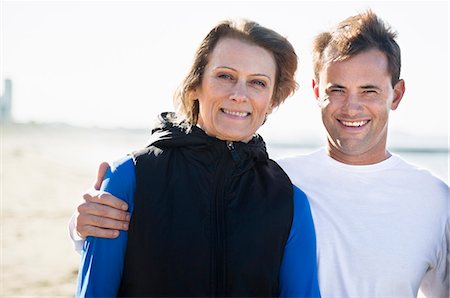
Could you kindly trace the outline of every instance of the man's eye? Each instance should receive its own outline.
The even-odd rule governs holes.
[[[331,89],[330,92],[333,93],[344,93],[344,90],[340,89]]]

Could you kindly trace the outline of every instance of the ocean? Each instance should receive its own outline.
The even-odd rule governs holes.
[[[418,167],[427,169],[439,178],[449,184],[449,153],[447,148],[437,147],[439,148],[433,148],[402,147],[398,148],[389,149],[390,152],[398,155],[410,163],[417,165]],[[268,150],[272,159],[300,154],[306,154],[317,150],[321,147],[320,145],[300,146],[281,144],[272,144],[268,143]]]

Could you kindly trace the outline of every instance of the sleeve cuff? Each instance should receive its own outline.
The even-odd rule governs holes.
[[[80,254],[81,254],[83,247],[84,241],[85,239],[79,236],[77,232],[76,233],[75,221],[75,217],[76,213],[74,213],[71,217],[70,222],[69,220],[69,225],[68,229],[69,235],[73,243],[75,251]]]

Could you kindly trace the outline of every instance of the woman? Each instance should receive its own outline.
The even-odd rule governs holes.
[[[307,199],[303,192],[292,185],[288,177],[277,164],[268,158],[264,142],[255,132],[264,122],[268,114],[294,92],[296,85],[294,77],[297,66],[297,57],[291,44],[277,33],[252,22],[235,23],[226,21],[213,28],[200,45],[193,64],[175,100],[179,112],[162,114],[155,128],[148,146],[117,162],[111,169],[103,183],[102,189],[128,202],[132,216],[128,233],[122,233],[116,240],[88,237],[84,245],[77,292],[78,296],[271,296],[285,295],[309,297],[318,295],[314,229]]]

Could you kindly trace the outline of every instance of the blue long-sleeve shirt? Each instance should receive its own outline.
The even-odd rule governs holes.
[[[305,194],[298,188],[294,186],[294,215],[289,237],[285,248],[282,265],[280,271],[280,297],[320,297],[317,275],[316,240],[313,222],[308,201]],[[112,239],[88,237],[84,244],[78,278],[77,297],[115,297],[120,286],[124,263],[128,235],[127,231],[122,231],[118,238]],[[126,157],[114,163],[105,176],[101,189],[127,202],[129,206],[129,213],[133,213],[134,205],[133,198],[136,187],[134,165],[131,157]]]

